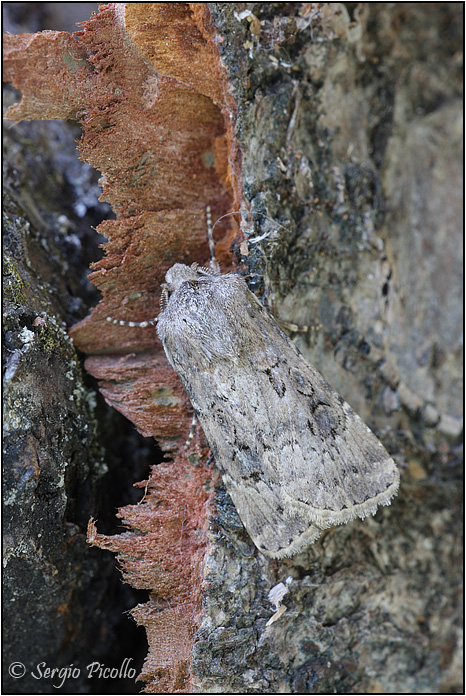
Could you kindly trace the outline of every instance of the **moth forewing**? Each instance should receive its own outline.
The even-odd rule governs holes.
[[[167,272],[167,302],[158,318],[157,329],[169,361],[178,373],[196,411],[225,483],[241,518],[253,541],[264,554],[277,558],[294,555],[313,542],[325,527],[374,514],[379,504],[389,504],[399,485],[399,473],[393,461],[375,436],[344,400],[332,390],[314,368],[308,364],[239,276],[177,264]]]

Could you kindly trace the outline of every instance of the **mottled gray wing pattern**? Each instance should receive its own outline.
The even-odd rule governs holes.
[[[276,559],[301,551],[318,537],[322,528],[374,514],[379,504],[388,504],[399,486],[399,473],[393,461],[375,436],[343,399],[328,386],[318,372],[305,360],[239,277],[231,274],[222,276],[203,276],[189,284],[185,283],[172,294],[165,311],[160,315],[158,329],[168,356],[181,378],[196,411],[228,490],[247,530],[260,550]]]

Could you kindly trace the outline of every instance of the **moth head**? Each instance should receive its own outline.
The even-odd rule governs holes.
[[[166,282],[164,286],[167,290],[170,295],[175,291],[185,282],[191,280],[197,280],[199,276],[198,272],[192,267],[182,264],[176,263],[167,272],[165,278]]]

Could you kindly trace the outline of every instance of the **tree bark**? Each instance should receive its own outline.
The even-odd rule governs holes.
[[[329,529],[304,553],[285,561],[268,561],[253,547],[223,486],[217,489],[204,572],[202,623],[190,648],[191,688],[201,693],[462,693],[461,618],[461,550],[462,287],[460,253],[462,246],[462,7],[457,3],[209,3],[231,92],[237,106],[235,141],[240,151],[246,243],[236,248],[251,288],[281,320],[296,328],[290,333],[300,350],[378,435],[401,468],[400,495],[372,518]],[[131,598],[120,594],[114,607],[104,603],[112,583],[101,551],[85,549],[83,529],[101,501],[103,462],[102,449],[123,426],[101,411],[92,412],[76,355],[60,322],[73,323],[83,315],[73,304],[76,296],[94,302],[79,274],[88,261],[74,245],[62,177],[76,166],[61,144],[66,132],[52,124],[25,125],[17,133],[52,144],[44,173],[22,135],[8,140],[7,215],[7,322],[6,443],[11,464],[5,488],[8,508],[12,510],[7,572],[7,661],[66,663],[94,659],[85,642],[112,623]],[[266,596],[279,583],[286,585],[285,612],[267,627],[275,608]],[[129,458],[146,446],[126,429],[121,435]],[[37,692],[37,680],[9,680],[10,693]],[[110,505],[122,505],[129,479],[122,477]],[[72,191],[76,204],[86,198],[75,176]],[[68,687],[86,693],[90,683],[84,678]],[[53,692],[52,681],[41,683],[42,693]],[[82,224],[78,226],[86,245],[91,241]],[[109,655],[109,640],[96,651]],[[126,656],[127,637],[118,656]]]
[[[132,503],[140,497],[131,484],[145,476],[154,446],[136,434],[132,425],[103,402],[90,378],[83,372],[82,361],[67,333],[67,327],[82,318],[99,297],[87,280],[88,264],[99,256],[99,238],[93,228],[111,211],[97,200],[100,194],[96,172],[76,158],[75,139],[80,135],[76,124],[51,122],[17,124],[4,130],[3,262],[4,356],[4,462],[3,693],[89,693],[108,687],[109,680],[89,679],[87,666],[96,662],[111,668],[129,657],[137,675],[147,648],[145,636],[126,613],[143,597],[122,582],[112,554],[88,547],[85,534],[90,515],[98,518],[102,529],[110,533],[119,528],[113,513],[124,497]],[[138,693],[134,678],[112,680],[124,693]],[[12,103],[16,97],[8,88],[4,93],[5,104]],[[51,670],[78,669],[75,673],[45,674]],[[127,470],[130,458],[135,470]]]
[[[462,179],[461,8],[454,4],[377,3],[302,5],[295,3],[241,5],[214,2],[216,24],[225,41],[219,45],[238,106],[237,134],[242,149],[244,193],[257,226],[249,234],[268,237],[250,246],[247,261],[251,286],[260,290],[279,318],[300,325],[317,325],[316,330],[295,334],[295,344],[378,434],[399,465],[403,476],[399,496],[374,517],[329,530],[307,552],[289,561],[270,563],[254,552],[237,525],[237,518],[223,490],[217,500],[219,515],[214,549],[207,563],[206,614],[195,648],[195,666],[200,691],[284,693],[460,692],[462,687],[459,589],[461,570],[461,384],[461,259]],[[273,625],[263,627],[273,610],[266,596],[271,587],[292,577],[283,601],[288,610]]]

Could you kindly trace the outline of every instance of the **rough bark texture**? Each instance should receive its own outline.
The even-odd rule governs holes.
[[[98,257],[100,240],[92,228],[110,213],[109,207],[99,203],[98,173],[78,160],[74,141],[80,134],[76,124],[45,122],[10,125],[4,129],[3,268],[4,425],[3,513],[4,550],[3,595],[3,693],[104,693],[107,688],[132,693],[140,690],[133,680],[88,678],[86,666],[96,661],[110,667],[119,666],[128,655],[137,674],[147,646],[144,633],[125,612],[147,596],[123,584],[113,556],[86,545],[86,529],[90,514],[98,518],[102,530],[111,533],[119,528],[114,513],[123,496],[132,503],[142,496],[132,488],[132,483],[146,475],[149,463],[154,461],[154,443],[138,436],[131,424],[105,404],[82,367],[82,361],[69,338],[66,327],[82,318],[99,297],[86,278],[90,261]],[[61,675],[33,678],[47,669],[70,667],[78,667],[81,674],[65,678],[62,689],[55,688],[63,681]],[[6,105],[12,104],[18,96],[8,89],[4,95]],[[39,10],[34,4],[27,19],[34,21]]]
[[[300,325],[319,324],[319,330],[296,335],[297,346],[378,433],[403,470],[399,498],[372,519],[329,530],[307,553],[285,563],[269,563],[255,553],[241,531],[235,542],[236,515],[221,491],[218,500],[218,537],[207,563],[206,616],[195,646],[195,670],[200,691],[288,693],[455,692],[462,690],[460,591],[461,565],[461,458],[462,368],[461,235],[462,175],[461,14],[459,5],[362,3],[352,5],[279,3],[214,4],[214,16],[222,37],[221,54],[229,72],[238,109],[237,133],[242,148],[244,194],[257,224],[254,235],[270,232],[265,240],[249,247],[248,263],[254,287],[263,287],[278,316]],[[264,621],[273,611],[265,596],[271,587],[289,576],[293,578],[283,602],[289,610],[267,629]],[[285,225],[286,230],[260,217],[260,212]]]
[[[85,312],[87,302],[96,301],[86,283],[86,245],[89,253],[98,253],[91,228],[103,213],[97,201],[99,190],[91,169],[76,161],[73,140],[77,129],[56,122],[15,127],[5,132],[4,209],[4,541],[4,634],[4,693],[52,693],[60,678],[34,680],[30,673],[41,663],[60,668],[74,663],[82,669],[82,678],[67,679],[63,691],[70,693],[93,691],[83,667],[96,659],[108,665],[119,664],[129,651],[120,647],[121,633],[133,636],[132,658],[140,660],[144,639],[122,614],[138,601],[137,595],[122,585],[111,555],[90,551],[86,543],[86,529],[89,515],[97,516],[106,531],[115,530],[114,510],[124,494],[132,501],[131,483],[146,473],[149,449],[124,419],[96,399],[95,388],[84,377],[80,359],[68,336],[66,326]],[[23,679],[8,677],[8,666],[21,661],[28,671]],[[136,470],[126,467],[129,451]],[[123,688],[132,689],[128,681]]]
[[[456,3],[329,3],[209,3],[221,55],[237,106],[236,139],[242,151],[244,231],[253,239],[236,250],[248,268],[250,285],[282,320],[314,328],[294,334],[299,348],[378,434],[403,471],[400,495],[373,519],[328,530],[308,552],[285,562],[268,562],[253,548],[225,491],[219,487],[204,574],[204,617],[195,639],[190,670],[192,687],[201,692],[278,693],[461,692],[461,454],[461,321],[462,77],[462,7]],[[66,373],[70,348],[63,334],[51,358],[41,337],[57,325],[48,320],[48,305],[36,306],[30,294],[16,289],[9,338],[16,363],[8,363],[14,432],[18,433],[18,418],[32,420],[31,438],[53,444],[59,473],[65,461],[77,461],[73,482],[86,477],[83,464],[93,443],[82,444],[81,412],[87,414],[83,398],[70,402]],[[51,403],[46,385],[50,379],[69,407],[59,406],[54,432],[40,431],[40,414],[33,420],[29,404]],[[269,627],[265,625],[274,610],[266,595],[271,588],[288,578],[287,611]],[[63,509],[68,509],[58,473],[43,500],[62,492],[50,509],[59,521],[56,536],[63,537]],[[62,567],[56,574],[63,592],[85,577],[61,552]],[[37,352],[48,368],[32,365],[33,382],[11,379]],[[19,462],[37,460],[35,440],[27,450],[28,423],[23,424]],[[43,257],[24,252],[13,235],[14,258],[31,259],[39,277],[44,273]],[[158,612],[144,619],[156,654]],[[7,275],[12,289],[31,284],[11,267]],[[25,384],[35,399],[20,400]],[[148,691],[156,688],[146,663]],[[31,500],[22,498],[17,507],[34,508]],[[25,332],[20,307],[29,308]],[[66,296],[60,281],[56,286],[59,300]],[[53,359],[65,376],[57,381]],[[82,522],[93,510],[80,507]],[[94,557],[79,549],[84,564]],[[69,434],[70,450],[66,451],[63,432]],[[192,649],[189,635],[183,651]],[[24,626],[29,614],[19,612]],[[22,594],[34,602],[26,586]]]

